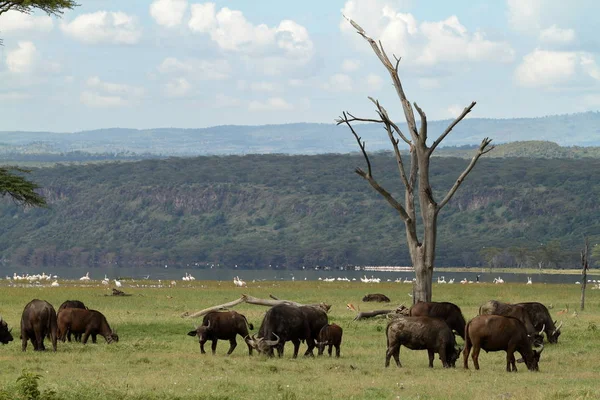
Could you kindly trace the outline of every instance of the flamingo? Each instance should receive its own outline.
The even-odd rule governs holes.
[[[116,279],[114,279],[114,280],[116,287],[120,287],[118,288],[122,287],[122,286],[121,282]]]

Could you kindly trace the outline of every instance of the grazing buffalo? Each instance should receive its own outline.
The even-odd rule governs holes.
[[[549,343],[557,343],[561,333],[560,329],[562,325],[562,321],[556,326],[557,321],[553,321],[547,308],[542,304],[538,302],[526,302],[515,304],[525,308],[536,331],[537,330],[545,331],[547,339]]]
[[[103,336],[107,343],[118,342],[119,338],[117,334],[110,327],[104,315],[100,311],[75,308],[67,308],[60,312],[58,318],[58,329],[60,339],[64,342],[69,332],[75,334],[83,334],[82,341],[85,345],[90,335],[92,336],[92,342],[96,343],[97,334]]]
[[[320,356],[322,355],[326,346],[328,346],[328,353],[331,358],[332,352],[332,347],[335,347],[336,351],[336,358],[340,358],[340,347],[342,340],[343,331],[341,327],[336,324],[328,324],[323,327],[320,331],[317,338],[318,354]]]
[[[230,346],[227,355],[231,354],[237,346],[236,337],[239,334],[245,341],[249,334],[248,328],[254,329],[253,325],[247,321],[245,316],[234,311],[228,311],[224,312],[211,312],[205,315],[201,326],[192,331],[188,332],[188,336],[197,336],[199,340],[201,353],[205,355],[204,345],[207,341],[212,340],[211,350],[215,355],[218,340],[229,340]],[[248,344],[249,355],[252,355],[252,345]]]
[[[539,350],[533,349],[525,326],[519,319],[511,317],[506,317],[498,315],[479,315],[471,320],[467,325],[465,332],[465,346],[463,354],[464,360],[464,368],[468,370],[468,357],[472,347],[473,351],[472,357],[475,369],[479,370],[478,356],[481,348],[487,352],[506,351],[507,355],[506,371],[517,371],[515,361],[514,352],[517,351],[522,355],[528,369],[532,371],[538,371],[540,366],[538,366],[540,355],[543,349],[543,344]]]
[[[457,305],[449,302],[418,302],[410,308],[409,313],[410,316],[426,316],[443,319],[452,330],[464,340],[464,335],[466,323],[461,310]]]
[[[390,300],[386,295],[382,294],[368,294],[363,297],[362,301],[365,302],[390,302]]]
[[[12,329],[13,328],[9,329],[7,323],[3,320],[1,316],[0,317],[0,343],[5,344],[10,343],[8,342],[13,341],[13,337],[11,333]]]
[[[272,307],[266,313],[258,332],[258,339],[253,334],[252,338],[247,338],[247,343],[259,352],[273,357],[274,348],[277,348],[278,356],[282,358],[285,342],[290,341],[294,344],[294,351],[293,358],[297,357],[298,352],[301,341],[311,338],[311,331],[309,323],[301,307],[289,304],[281,304]]]
[[[44,351],[45,347],[43,342],[46,335],[51,341],[54,352],[57,350],[57,316],[54,307],[49,303],[42,300],[34,299],[26,305],[22,314],[21,327],[22,351],[26,351],[27,345],[27,341],[30,339],[35,351]]]
[[[455,337],[448,325],[442,319],[423,316],[410,316],[408,317],[398,317],[392,320],[386,328],[387,344],[385,367],[389,367],[390,359],[393,356],[398,367],[401,367],[399,355],[401,345],[413,350],[428,350],[429,360],[429,367],[433,368],[434,353],[438,353],[442,362],[444,368],[454,367],[456,361],[460,355],[461,349],[456,346]]]
[[[526,309],[522,306],[514,304],[505,303],[494,300],[490,300],[481,306],[479,310],[479,315],[497,315],[516,318],[524,324],[528,335],[529,335],[530,339],[535,346],[538,346],[543,343],[543,332],[541,333],[537,331],[532,322]]]
[[[308,347],[304,355],[307,356],[314,356],[313,350],[316,346],[315,340],[316,340],[322,328],[328,324],[328,317],[324,309],[318,306],[301,306],[300,308],[303,315],[308,324],[310,333],[308,337],[306,338],[306,342]]]
[[[57,313],[58,317],[59,317],[62,310],[69,308],[88,309],[83,302],[82,302],[78,300],[67,300],[61,304],[59,308]],[[75,339],[77,342],[81,342],[81,339],[82,335],[78,333],[79,334],[74,334]],[[71,333],[70,331],[67,335],[67,338],[70,343],[71,341]]]

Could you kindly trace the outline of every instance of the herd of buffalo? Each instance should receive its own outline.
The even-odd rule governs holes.
[[[487,352],[506,351],[506,371],[516,371],[516,362],[524,362],[529,370],[539,370],[538,364],[543,347],[543,333],[550,343],[557,343],[562,323],[556,325],[546,307],[540,303],[534,302],[511,304],[491,300],[480,307],[478,315],[466,324],[461,309],[451,302],[419,302],[403,312],[393,316],[386,329],[387,346],[385,366],[389,366],[391,357],[400,366],[399,352],[402,345],[413,350],[428,350],[429,366],[433,367],[434,356],[437,352],[444,367],[454,367],[462,351],[464,360],[464,367],[468,369],[468,360],[471,350],[474,367],[479,370],[478,357],[481,349]],[[198,337],[201,353],[205,355],[204,344],[211,340],[211,351],[215,354],[218,340],[227,340],[231,343],[227,355],[231,354],[237,346],[236,337],[241,335],[251,356],[254,350],[272,357],[276,349],[279,358],[283,355],[285,343],[291,341],[294,346],[293,358],[297,357],[301,342],[308,344],[304,356],[312,356],[315,348],[321,356],[327,346],[330,357],[334,346],[339,358],[343,331],[341,327],[328,321],[327,309],[322,305],[311,305],[301,306],[286,303],[272,306],[266,313],[258,331],[258,336],[248,334],[254,328],[245,316],[234,311],[213,311],[204,316],[202,324],[187,335]],[[28,340],[32,343],[34,350],[44,350],[44,338],[48,338],[56,352],[57,340],[71,340],[71,336],[85,344],[90,336],[95,344],[97,335],[103,336],[108,343],[119,341],[118,335],[112,331],[104,315],[98,311],[88,309],[81,301],[66,301],[59,307],[58,314],[52,305],[46,301],[34,299],[25,306],[21,320],[22,351],[26,350]],[[6,322],[0,316],[0,342],[6,344],[14,339]],[[457,345],[455,333],[464,340],[464,350]],[[519,352],[522,358],[515,361],[514,352]]]

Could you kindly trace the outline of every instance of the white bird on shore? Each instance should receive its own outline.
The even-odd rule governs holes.
[[[532,279],[531,277],[527,277],[527,285],[532,285]]]
[[[121,282],[116,279],[114,279],[114,280],[116,287],[120,287],[118,288],[122,287],[122,286]]]
[[[101,283],[104,285],[108,285],[109,283],[109,278],[108,280],[106,273],[105,276]]]
[[[58,281],[56,280],[54,280],[51,285],[53,287],[58,287],[59,285]]]
[[[78,280],[83,281],[89,281],[92,279],[89,276],[89,272],[87,272],[85,276],[82,277]]]

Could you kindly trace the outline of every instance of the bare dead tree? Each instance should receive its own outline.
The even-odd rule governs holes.
[[[581,252],[582,276],[582,280],[581,289],[580,310],[583,311],[585,306],[585,292],[587,284],[587,272],[589,268],[588,259],[589,250],[588,249],[588,240],[586,237],[585,241],[584,248]]]
[[[368,97],[375,106],[378,118],[359,118],[348,112],[343,112],[341,117],[335,121],[339,124],[346,124],[354,136],[361,150],[367,165],[367,171],[357,167],[355,172],[367,181],[398,213],[405,226],[408,246],[416,277],[414,289],[413,301],[431,301],[432,291],[432,276],[434,268],[438,215],[442,208],[448,203],[481,156],[492,150],[495,146],[490,146],[491,139],[487,138],[483,139],[477,151],[466,168],[441,200],[436,202],[429,180],[430,158],[437,147],[460,121],[472,110],[476,103],[472,101],[432,144],[427,144],[428,134],[426,113],[415,103],[411,104],[405,95],[398,71],[400,59],[394,55],[394,63],[387,55],[381,42],[377,42],[368,36],[364,30],[354,21],[346,18],[363,38],[369,43],[376,55],[389,73],[391,80],[402,105],[408,128],[408,135],[404,134],[389,116],[385,108],[375,99]],[[372,173],[371,163],[366,150],[366,145],[351,124],[355,122],[368,122],[382,124],[393,147],[399,174],[404,187],[404,205],[387,190],[380,185]],[[407,144],[410,150],[410,171],[406,169],[399,147],[400,140]],[[419,201],[423,233],[422,240],[418,237],[415,201]],[[420,117],[420,124],[418,128],[413,110],[416,110]]]

